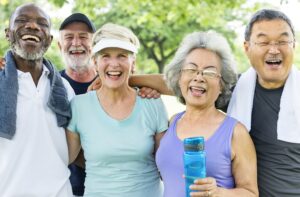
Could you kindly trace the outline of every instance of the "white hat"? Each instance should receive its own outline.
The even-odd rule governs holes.
[[[136,54],[138,50],[136,46],[133,44],[129,42],[116,39],[106,38],[102,38],[104,39],[100,39],[93,48],[92,51],[93,55],[94,54],[102,50],[102,49],[109,48],[119,48],[127,50],[132,52]]]

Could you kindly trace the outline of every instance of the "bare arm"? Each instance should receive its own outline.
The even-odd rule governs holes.
[[[236,187],[232,189],[228,189],[217,187],[215,178],[209,177],[196,180],[196,184],[192,185],[193,189],[200,190],[199,192],[191,192],[194,193],[190,196],[206,196],[209,192],[210,197],[214,197],[218,196],[223,197],[258,197],[257,174],[257,170],[256,155],[254,146],[249,134],[246,129],[242,124],[238,123],[234,130],[232,141],[232,170],[235,181]]]
[[[137,87],[149,87],[149,88],[157,90],[159,93],[167,95],[174,95],[174,94],[167,86],[163,78],[163,74],[147,74],[143,75],[132,75],[129,80],[129,82],[130,86]]]
[[[74,161],[78,155],[79,152],[81,148],[80,139],[79,135],[77,133],[66,130],[66,135],[68,147],[69,157],[69,163],[75,162]]]

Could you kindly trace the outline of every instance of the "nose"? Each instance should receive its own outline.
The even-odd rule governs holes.
[[[81,41],[79,37],[75,36],[72,41],[72,45],[75,46],[80,46],[81,45]]]
[[[112,57],[108,59],[110,60],[108,62],[109,66],[115,67],[119,65],[119,62],[117,58]]]
[[[202,71],[200,70],[199,69],[195,75],[194,80],[195,81],[200,81],[200,82],[204,81],[203,74],[202,76]]]
[[[272,43],[274,44],[270,44],[270,46],[268,52],[272,54],[276,54],[280,53],[279,49],[279,45],[276,43]]]
[[[40,30],[40,28],[36,21],[31,20],[27,22],[25,26],[25,28],[35,29]]]

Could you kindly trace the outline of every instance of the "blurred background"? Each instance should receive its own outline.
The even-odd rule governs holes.
[[[37,0],[33,1],[21,0],[0,0],[0,37],[0,57],[4,56],[5,52],[9,47],[4,34],[4,30],[8,25],[10,16],[12,12],[17,6],[27,2],[34,2],[41,6],[51,17],[53,25],[52,32],[54,39],[51,46],[46,55],[56,66],[59,70],[63,68],[63,64],[57,44],[58,29],[59,25],[66,17],[75,12],[81,12],[87,15],[94,23],[97,29],[105,23],[110,22],[120,24],[128,27],[133,30],[140,40],[141,44],[138,57],[137,66],[137,73],[141,74],[152,73],[162,73],[165,65],[171,60],[180,42],[185,35],[194,31],[204,31],[212,29],[222,33],[229,41],[237,62],[238,68],[238,72],[243,72],[249,67],[249,63],[243,51],[243,36],[245,25],[255,11],[262,8],[274,8],[282,11],[290,17],[296,29],[296,40],[300,40],[300,21],[296,13],[300,11],[300,0]],[[177,101],[167,97],[168,101],[167,107],[170,115],[182,109],[181,105],[176,106],[169,104]],[[297,42],[296,47],[295,63],[300,69],[300,48]]]

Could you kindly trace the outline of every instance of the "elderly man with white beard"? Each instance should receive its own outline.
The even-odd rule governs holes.
[[[96,73],[91,61],[90,60],[92,40],[92,36],[95,31],[95,28],[93,24],[87,16],[81,13],[74,13],[69,16],[61,23],[60,28],[58,45],[60,49],[65,65],[65,69],[60,72],[62,77],[64,77],[70,84],[74,90],[76,95],[86,93],[89,85],[93,82],[96,76]],[[71,183],[74,196],[83,196],[84,192],[84,182],[86,174],[85,175],[84,164],[85,160],[84,159],[83,152],[81,151],[77,158],[75,162],[69,165],[71,173],[70,179]]]
[[[66,68],[60,72],[63,77],[68,80],[70,84],[73,88],[76,94],[81,94],[86,93],[88,87],[95,78],[96,76],[95,68],[90,60],[91,52],[92,36],[95,31],[95,28],[93,24],[87,16],[81,13],[74,13],[65,19],[61,24],[59,29],[60,31],[58,45],[60,49]]]

